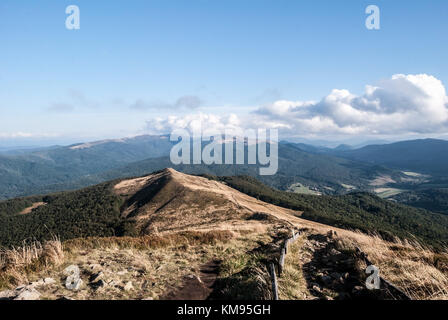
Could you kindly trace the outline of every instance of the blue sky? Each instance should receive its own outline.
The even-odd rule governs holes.
[[[118,137],[143,133],[151,128],[152,119],[201,113],[212,114],[222,117],[232,113],[242,117],[252,114],[268,114],[259,111],[279,100],[294,101],[319,101],[336,89],[345,89],[355,95],[364,95],[365,85],[376,85],[396,74],[412,75],[427,74],[439,80],[445,85],[448,81],[448,45],[446,39],[448,28],[448,2],[444,0],[434,1],[372,1],[350,0],[333,1],[198,0],[124,1],[2,0],[0,4],[0,142],[24,139],[76,140]],[[381,9],[381,30],[366,30],[364,23],[366,18],[365,9],[369,4],[376,4]],[[81,14],[81,30],[65,29],[65,7],[73,4],[79,6]],[[287,134],[295,133],[293,124]],[[436,134],[444,134],[443,129],[438,128]],[[400,132],[386,134],[404,134]]]

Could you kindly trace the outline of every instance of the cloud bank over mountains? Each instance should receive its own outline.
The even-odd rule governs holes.
[[[433,76],[425,74],[411,75],[396,74],[389,79],[380,81],[376,86],[366,85],[363,95],[355,95],[346,90],[335,89],[320,101],[294,101],[280,100],[267,105],[256,108],[249,114],[235,114],[225,115],[203,114],[174,115],[164,118],[151,119],[147,123],[147,128],[150,132],[168,133],[175,129],[182,128],[191,130],[201,121],[207,128],[219,130],[227,128],[239,127],[243,129],[252,128],[278,128],[281,134],[287,136],[314,135],[390,135],[448,133],[448,99],[445,87],[442,82]]]

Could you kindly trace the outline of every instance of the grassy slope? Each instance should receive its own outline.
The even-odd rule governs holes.
[[[437,245],[448,244],[448,217],[427,211],[385,201],[373,195],[359,192],[341,196],[318,196],[294,194],[273,189],[250,177],[211,177],[221,180],[230,186],[258,199],[274,204],[303,212],[302,217],[327,224],[344,228],[357,229],[367,232],[377,232],[385,236],[398,236],[404,238],[414,237],[428,244]],[[7,246],[20,244],[24,239],[46,240],[53,234],[58,235],[64,240],[79,237],[133,234],[133,226],[128,222],[120,218],[120,209],[123,200],[111,192],[111,182],[79,190],[42,197],[23,198],[0,202],[0,245]],[[48,204],[34,210],[32,214],[18,215],[20,211],[34,203],[43,201]]]
[[[371,194],[358,192],[342,196],[317,196],[296,194],[276,190],[266,186],[251,177],[210,177],[223,181],[233,188],[259,199],[276,205],[297,210],[304,211],[302,217],[308,219],[343,228],[357,229],[367,232],[377,232],[386,237],[397,236],[403,238],[411,238],[415,237],[419,240],[431,245],[439,246],[448,244],[448,217],[428,211],[390,202]]]

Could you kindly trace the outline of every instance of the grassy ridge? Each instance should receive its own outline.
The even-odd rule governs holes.
[[[226,177],[218,177],[208,176],[208,178],[219,180],[242,192],[266,202],[303,212],[302,217],[315,221],[338,227],[378,233],[387,238],[396,236],[402,238],[414,238],[426,244],[438,247],[448,245],[448,216],[443,215],[424,210],[403,205],[384,200],[372,194],[361,192],[357,192],[339,196],[319,196],[298,194],[276,190],[264,185],[253,178],[244,176]]]

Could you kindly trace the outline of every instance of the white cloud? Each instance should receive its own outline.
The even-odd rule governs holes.
[[[363,134],[400,134],[446,132],[448,128],[448,100],[445,88],[440,80],[426,74],[414,75],[404,75],[398,74],[387,80],[381,82],[376,86],[367,86],[364,94],[358,97],[346,90],[334,90],[319,102],[308,102],[278,101],[268,106],[260,108],[254,112],[267,122],[271,120],[285,125],[290,129],[290,133]]]
[[[193,114],[182,116],[177,116],[173,115],[166,118],[157,118],[147,121],[146,126],[146,131],[152,134],[169,133],[177,129],[185,129],[191,132],[196,132],[200,130],[205,135],[211,135],[221,133],[226,130],[235,132],[243,127],[239,118],[236,114],[232,114],[225,116],[210,114],[198,113],[200,114]]]
[[[250,114],[233,114],[226,116],[222,116],[210,114],[194,114],[153,119],[147,122],[147,129],[152,133],[167,133],[177,128],[192,129],[200,122],[209,130],[220,130],[236,128],[278,128],[284,136],[323,135],[393,135],[443,133],[448,133],[448,99],[445,88],[441,81],[434,77],[426,74],[412,75],[397,74],[386,80],[381,81],[375,86],[367,85],[363,94],[359,96],[351,93],[347,90],[334,89],[320,101],[294,101],[280,100],[256,109]]]

